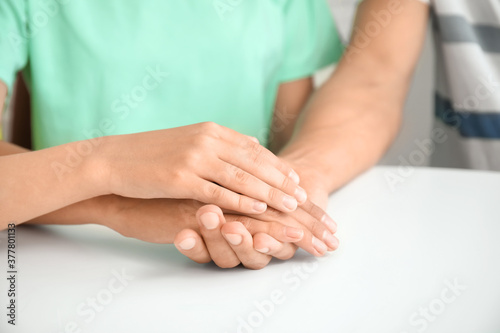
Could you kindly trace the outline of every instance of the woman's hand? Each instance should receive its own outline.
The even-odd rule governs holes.
[[[222,208],[245,214],[256,214],[264,212],[268,206],[283,212],[291,212],[307,199],[306,192],[298,185],[299,177],[292,168],[258,143],[255,139],[210,122],[163,130],[135,134],[104,137],[98,148],[98,178],[103,186],[105,194],[114,194],[126,197],[139,198],[160,198],[193,199],[201,202],[215,204]]]

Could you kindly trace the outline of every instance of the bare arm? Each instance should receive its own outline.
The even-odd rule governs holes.
[[[326,84],[317,92],[301,117],[292,140],[280,154],[300,166],[300,170],[309,172],[308,178],[320,178],[315,182],[329,192],[338,188],[375,163],[384,153],[397,134],[400,125],[402,110],[412,75],[420,54],[425,36],[429,7],[416,0],[395,1],[387,0],[365,0],[359,7],[353,36],[347,49],[335,72]],[[364,40],[361,32],[366,31],[368,25],[378,22],[372,16],[372,12],[387,11],[390,15],[390,23],[381,29],[379,34]],[[400,4],[394,8],[394,3]]]
[[[0,230],[6,228],[8,223],[19,223],[68,205],[92,197],[95,191],[99,191],[99,188],[92,188],[88,185],[93,183],[92,174],[88,173],[85,164],[80,168],[76,168],[63,181],[59,181],[56,174],[51,166],[51,162],[64,160],[67,154],[66,148],[71,147],[71,144],[36,152],[29,152],[25,149],[0,140],[0,203]],[[4,106],[7,93],[7,86],[0,80],[0,110]],[[81,189],[75,192],[75,188]]]
[[[272,123],[269,136],[269,146],[271,151],[275,153],[279,152],[291,138],[298,118],[301,112],[310,98],[313,91],[313,82],[312,77],[307,77],[305,78],[283,83],[279,87],[276,99]]]

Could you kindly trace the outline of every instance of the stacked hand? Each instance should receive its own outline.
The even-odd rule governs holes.
[[[198,263],[205,263],[213,260],[219,266],[225,268],[234,267],[241,263],[247,268],[258,269],[267,265],[272,257],[284,260],[291,258],[299,247],[316,256],[322,256],[327,251],[335,250],[338,246],[338,239],[334,236],[337,226],[323,209],[328,193],[321,189],[319,182],[311,181],[312,177],[302,176],[303,181],[310,190],[310,198],[316,202],[321,203],[322,207],[317,206],[308,200],[293,212],[287,214],[269,207],[265,213],[244,215],[223,209],[194,200],[158,199],[141,200],[112,196],[106,198],[114,204],[105,206],[116,208],[107,213],[106,224],[123,235],[155,243],[174,243],[179,251]]]
[[[335,237],[336,225],[324,211],[328,193],[322,187],[322,183],[310,168],[276,156],[259,144],[255,139],[212,123],[204,123],[172,129],[106,138],[100,149],[106,160],[104,171],[107,197],[113,204],[107,207],[116,207],[107,216],[105,224],[124,235],[156,243],[175,243],[178,250],[195,261],[201,263],[213,260],[219,267],[233,267],[241,263],[247,268],[262,268],[274,257],[284,260],[292,257],[299,246],[313,255],[320,256],[339,247]],[[134,156],[147,156],[147,163]],[[309,199],[304,189],[299,185],[299,181],[309,192]],[[128,151],[120,150],[125,145]]]
[[[197,228],[183,230],[177,234],[174,243],[179,251],[198,263],[205,263],[213,260],[219,267],[226,268],[234,267],[241,263],[247,268],[258,269],[265,267],[273,257],[284,260],[291,258],[299,247],[316,256],[323,256],[325,252],[336,250],[339,244],[338,240],[334,235],[337,229],[337,225],[322,209],[308,200],[292,213],[285,213],[270,209],[260,215],[241,215],[225,213],[218,207],[213,205],[203,206],[197,210],[196,217],[198,223]],[[313,189],[311,198],[324,206],[327,200],[328,193],[318,184]]]

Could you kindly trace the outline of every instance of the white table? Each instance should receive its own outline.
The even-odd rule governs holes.
[[[0,278],[1,332],[53,333],[70,332],[309,332],[433,332],[500,332],[500,173],[494,173],[437,169],[418,169],[392,192],[385,178],[387,172],[397,172],[396,168],[378,168],[370,171],[331,197],[329,212],[338,221],[341,249],[319,261],[301,251],[288,262],[273,261],[266,269],[255,271],[243,269],[222,270],[211,264],[198,265],[181,256],[173,246],[149,244],[124,238],[109,230],[96,226],[17,228],[18,270],[18,325],[14,328],[6,323],[6,278]],[[0,268],[6,272],[6,232],[1,235]],[[124,271],[134,279],[119,281],[114,277]],[[90,297],[96,299],[96,310],[92,310]]]

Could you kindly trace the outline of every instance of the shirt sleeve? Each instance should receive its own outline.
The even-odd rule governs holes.
[[[328,4],[325,0],[287,0],[284,5],[284,40],[284,59],[280,69],[279,76],[280,82],[289,81],[312,75],[313,73],[322,68],[338,61],[342,54],[344,49]]]
[[[17,72],[21,70],[26,66],[28,59],[28,51],[27,6],[25,0],[0,0],[0,78],[8,87],[9,94],[11,93]]]

